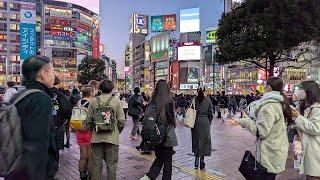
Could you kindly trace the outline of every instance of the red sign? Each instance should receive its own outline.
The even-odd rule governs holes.
[[[85,24],[79,22],[78,27],[82,29],[89,30],[91,29],[91,27]]]
[[[51,18],[49,22],[49,24],[59,25],[64,26],[70,26],[71,25],[71,21],[67,20],[55,19]]]
[[[99,58],[100,56],[99,45],[100,47],[100,40],[99,36],[94,36],[93,39],[93,48],[92,46],[93,50],[92,54],[93,52],[93,57],[95,58]]]
[[[179,72],[180,66],[179,61],[176,61],[172,63],[171,67],[172,79],[171,77],[172,81],[172,84],[173,86],[176,90],[179,89],[180,85],[179,78]]]
[[[164,20],[164,30],[175,30],[176,28],[176,14],[173,14],[169,15],[165,15],[163,16]]]
[[[181,42],[183,43],[179,43],[180,48],[182,46],[200,46],[201,45],[200,42]]]
[[[74,32],[65,31],[59,30],[50,30],[50,35],[55,36],[64,36],[62,37],[69,36],[76,36],[76,33]]]

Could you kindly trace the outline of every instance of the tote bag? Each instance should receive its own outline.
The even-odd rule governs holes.
[[[193,99],[191,104],[189,108],[187,110],[186,114],[186,118],[184,122],[185,126],[190,128],[194,128],[195,121],[196,117],[196,113],[197,111],[195,109],[195,100]]]

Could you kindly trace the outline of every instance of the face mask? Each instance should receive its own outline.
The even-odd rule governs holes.
[[[306,93],[302,91],[299,91],[297,94],[298,99],[301,100],[305,100],[306,98]]]

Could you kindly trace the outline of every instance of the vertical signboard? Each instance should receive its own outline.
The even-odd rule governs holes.
[[[94,58],[100,58],[100,53],[99,49],[100,45],[100,24],[99,19],[98,17],[94,17],[93,22],[93,30],[92,43],[93,41],[92,48],[92,54]]]
[[[137,33],[148,34],[148,17],[147,15],[135,14],[133,16],[133,22],[132,20],[133,26],[133,33]]]
[[[20,57],[22,60],[28,58],[28,57],[36,54],[36,4],[34,3],[21,3],[21,8],[20,13],[21,17],[20,24]]]

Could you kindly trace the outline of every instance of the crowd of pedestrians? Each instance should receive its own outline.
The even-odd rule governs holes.
[[[6,170],[0,166],[1,173],[8,179],[24,179],[29,180],[54,179],[59,169],[59,150],[70,147],[70,121],[76,108],[85,109],[86,113],[82,128],[76,129],[76,137],[80,149],[79,172],[81,180],[89,179],[100,180],[102,175],[103,161],[105,161],[108,180],[115,180],[119,154],[119,138],[129,115],[134,123],[129,139],[134,140],[141,134],[141,144],[136,148],[144,154],[149,154],[154,150],[156,158],[142,180],[156,179],[163,168],[162,180],[170,180],[172,173],[172,157],[175,153],[173,147],[179,146],[175,132],[176,118],[186,120],[186,110],[193,104],[196,111],[195,122],[194,126],[191,130],[192,140],[192,149],[195,159],[194,164],[195,168],[205,169],[205,157],[211,156],[211,138],[210,125],[215,116],[234,126],[239,125],[251,132],[257,139],[257,149],[256,160],[267,170],[263,179],[275,179],[277,175],[285,170],[289,146],[289,130],[294,129],[294,149],[295,155],[301,157],[300,172],[307,175],[307,179],[320,179],[320,157],[320,105],[320,89],[318,84],[313,81],[302,82],[299,90],[293,93],[291,100],[283,92],[284,83],[280,77],[270,77],[267,81],[265,95],[257,92],[246,95],[228,95],[224,91],[213,94],[206,94],[206,87],[199,87],[196,94],[173,93],[169,84],[164,80],[159,80],[153,92],[140,92],[140,88],[135,88],[133,92],[122,93],[116,92],[116,85],[111,81],[106,79],[99,82],[94,80],[81,87],[81,91],[75,88],[70,91],[59,88],[60,80],[55,75],[50,59],[42,56],[35,56],[25,59],[22,66],[23,84],[27,89],[20,91],[15,90],[13,82],[8,82],[3,101],[15,105],[21,124],[21,138],[13,141],[17,145],[21,144],[22,150],[19,157],[5,156],[8,151],[1,147],[1,158],[12,162]],[[9,143],[8,139],[14,135],[10,134],[1,138],[2,142]],[[153,121],[151,130],[149,120]],[[18,130],[11,126],[13,132]]]

